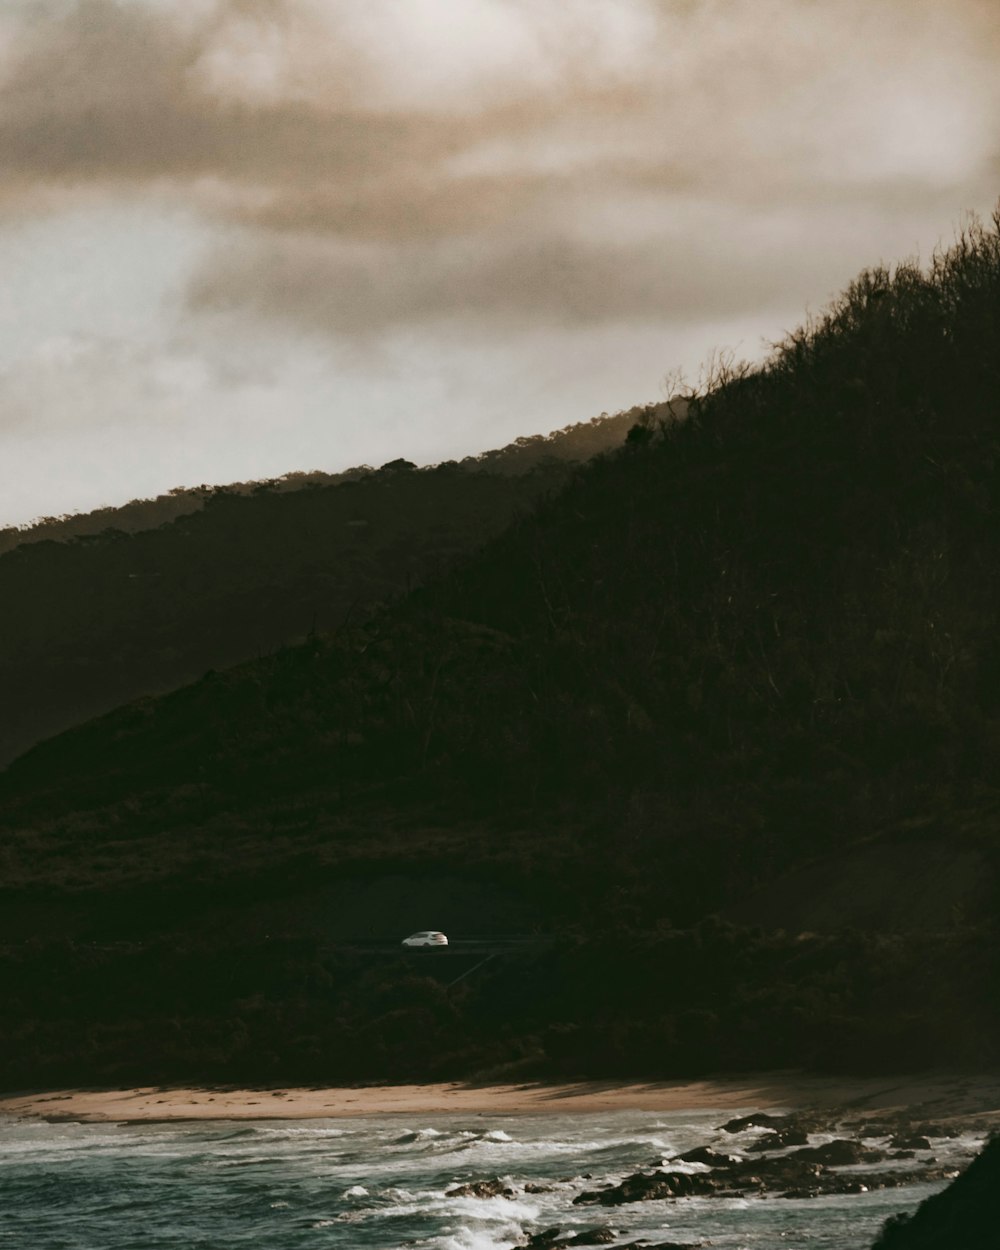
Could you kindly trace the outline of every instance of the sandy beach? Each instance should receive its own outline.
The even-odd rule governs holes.
[[[1000,1122],[1000,1075],[933,1074],[922,1076],[859,1078],[816,1077],[793,1072],[773,1072],[707,1080],[646,1083],[599,1082],[478,1085],[459,1083],[357,1087],[240,1089],[227,1087],[181,1088],[86,1089],[10,1094],[0,1097],[0,1115],[60,1120],[129,1122],[210,1119],[295,1119],[390,1115],[591,1113],[633,1110],[672,1111],[717,1108],[771,1110],[839,1109],[855,1114],[908,1110],[933,1119],[975,1116]]]

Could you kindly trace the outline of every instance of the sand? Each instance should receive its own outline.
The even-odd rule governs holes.
[[[975,1116],[1000,1124],[1000,1075],[933,1074],[895,1078],[826,1078],[789,1071],[705,1080],[646,1083],[599,1082],[478,1085],[458,1083],[354,1087],[241,1089],[228,1087],[184,1088],[83,1089],[0,1095],[0,1115],[43,1118],[52,1121],[129,1122],[216,1119],[295,1119],[392,1115],[569,1113],[578,1112],[720,1110],[840,1110],[851,1114],[903,1112],[934,1120]]]

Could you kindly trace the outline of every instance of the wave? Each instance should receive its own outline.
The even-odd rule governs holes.
[[[433,1247],[437,1250],[509,1250],[513,1247],[523,1243],[523,1229],[516,1225],[511,1225],[493,1229],[483,1228],[463,1228],[452,1233],[425,1243],[428,1248]]]
[[[7,1199],[0,1242],[12,1245],[61,1245],[68,1215],[81,1245],[170,1245],[178,1226],[198,1245],[256,1244],[285,1250],[309,1244],[361,1247],[413,1245],[421,1250],[511,1250],[533,1232],[556,1226],[569,1234],[613,1223],[620,1241],[695,1241],[750,1250],[769,1250],[783,1239],[840,1250],[871,1243],[877,1225],[892,1212],[916,1204],[933,1186],[778,1203],[705,1196],[671,1203],[630,1203],[611,1212],[572,1205],[575,1196],[671,1157],[671,1168],[680,1167],[674,1154],[708,1142],[731,1152],[739,1143],[716,1128],[724,1115],[714,1110],[701,1118],[629,1113],[524,1117],[391,1116],[346,1122],[177,1123],[152,1126],[0,1124]],[[499,1178],[514,1196],[479,1198],[449,1192],[464,1183]],[[980,1140],[970,1134],[933,1145],[938,1156],[970,1154]]]
[[[440,1131],[433,1128],[424,1128],[406,1132],[394,1140],[393,1144],[400,1145],[412,1144],[417,1142],[426,1141],[430,1141],[445,1136]]]

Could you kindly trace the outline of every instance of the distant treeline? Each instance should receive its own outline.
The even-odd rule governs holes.
[[[152,499],[135,499],[123,505],[104,507],[87,512],[41,517],[25,525],[0,527],[0,555],[22,544],[49,541],[64,541],[111,532],[132,533],[155,528],[202,509],[207,500],[217,495],[246,495],[261,492],[285,492],[326,487],[357,480],[401,464],[417,469],[411,462],[400,460],[375,468],[365,464],[334,473],[319,470],[290,472],[275,478],[218,485],[180,486]],[[517,474],[528,472],[550,457],[571,462],[587,460],[620,442],[644,412],[661,410],[662,403],[611,415],[604,413],[586,422],[573,423],[546,435],[521,436],[509,445],[447,463],[468,472],[488,471],[492,473]],[[428,472],[440,466],[432,465],[416,471]]]

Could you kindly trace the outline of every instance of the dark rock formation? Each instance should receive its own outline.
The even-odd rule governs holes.
[[[543,1248],[550,1250],[553,1245],[559,1237],[561,1231],[559,1227],[551,1227],[535,1234],[529,1235],[525,1244],[529,1250],[540,1250]]]
[[[718,1193],[721,1185],[710,1175],[658,1171],[650,1174],[638,1173],[626,1178],[618,1185],[595,1191],[586,1191],[574,1198],[574,1205],[597,1204],[607,1206],[615,1206],[632,1202]]]
[[[732,1156],[718,1152],[707,1146],[701,1146],[688,1151],[678,1157],[679,1161],[693,1163],[701,1163],[712,1167],[729,1166],[743,1161],[739,1156]]]
[[[808,1134],[801,1128],[797,1126],[790,1126],[767,1134],[749,1146],[747,1151],[754,1152],[764,1152],[794,1146],[804,1146],[808,1144]]]
[[[917,1133],[909,1134],[895,1134],[890,1141],[890,1148],[897,1150],[925,1150],[931,1148],[931,1143],[926,1136]]]
[[[446,1196],[462,1197],[489,1198],[499,1196],[507,1198],[515,1198],[515,1191],[504,1181],[497,1178],[491,1180],[474,1181],[456,1186],[446,1191]]]
[[[723,1132],[738,1133],[749,1127],[757,1127],[780,1128],[788,1125],[788,1117],[778,1117],[763,1113],[753,1113],[746,1116],[732,1119],[719,1127]]]
[[[924,1122],[914,1128],[913,1132],[928,1138],[953,1138],[961,1136],[962,1129],[955,1125],[944,1125]],[[977,1122],[977,1128],[982,1128],[981,1123]],[[972,1128],[971,1124],[965,1127]]]
[[[618,1250],[696,1250],[705,1244],[701,1242],[695,1243],[685,1243],[669,1242],[651,1243],[641,1240],[623,1244]]]
[[[796,1150],[784,1158],[786,1162],[798,1161],[813,1162],[828,1166],[841,1166],[860,1163],[873,1163],[882,1161],[886,1157],[884,1152],[865,1148],[860,1142],[844,1139],[837,1139],[816,1147],[808,1147]]]
[[[586,1230],[570,1235],[562,1235],[559,1227],[553,1227],[529,1236],[525,1244],[526,1250],[569,1250],[567,1248],[610,1244],[617,1240],[618,1233],[608,1227]]]
[[[827,1164],[870,1162],[883,1158],[880,1152],[865,1151],[857,1142],[834,1142],[814,1150],[801,1150],[789,1155],[735,1162],[713,1168],[711,1172],[694,1174],[663,1170],[633,1174],[617,1184],[579,1194],[574,1200],[574,1205],[616,1206],[633,1202],[709,1195],[739,1197],[770,1194],[790,1198],[808,1198],[831,1194],[854,1194],[921,1181],[939,1181],[954,1175],[931,1161],[918,1168],[895,1172],[840,1173]]]
[[[994,1138],[968,1168],[942,1192],[924,1201],[912,1216],[899,1215],[886,1222],[873,1250],[995,1250],[1000,1243],[1000,1138]]]

